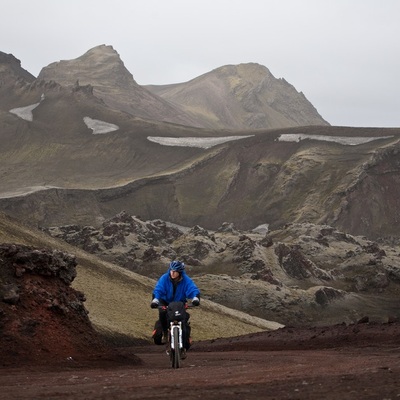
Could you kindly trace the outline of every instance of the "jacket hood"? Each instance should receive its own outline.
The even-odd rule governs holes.
[[[186,271],[184,269],[180,274],[181,276],[186,275]],[[169,272],[173,269],[170,267],[168,267],[167,273],[171,273]]]

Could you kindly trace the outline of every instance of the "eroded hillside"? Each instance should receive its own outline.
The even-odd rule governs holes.
[[[136,135],[118,131],[103,135],[91,135],[85,127],[65,145],[64,139],[41,133],[40,144],[34,139],[20,147],[16,147],[26,134],[9,135],[8,143],[3,149],[3,183],[0,208],[11,215],[20,216],[36,225],[44,226],[73,224],[77,223],[95,226],[123,210],[146,219],[160,219],[188,226],[199,225],[209,229],[217,229],[223,222],[231,222],[241,229],[250,229],[264,223],[276,228],[295,222],[307,222],[329,224],[349,233],[372,238],[397,236],[400,211],[398,191],[399,164],[397,158],[400,131],[396,129],[319,127],[292,128],[285,130],[244,132],[228,137],[236,139],[208,147],[192,146],[191,133],[206,141],[210,136],[181,127],[178,136],[169,136],[175,128],[156,132],[158,138],[175,138],[171,145],[149,140],[148,133],[154,133],[149,125],[136,126]],[[41,155],[38,159],[35,149],[40,148]],[[14,165],[13,170],[8,167],[9,163]]]

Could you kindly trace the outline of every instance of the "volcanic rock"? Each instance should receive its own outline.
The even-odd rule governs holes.
[[[179,259],[185,262],[187,270],[200,285],[203,297],[232,308],[269,320],[273,320],[286,325],[295,325],[354,322],[367,313],[375,320],[385,320],[390,316],[398,317],[399,274],[396,265],[399,261],[399,253],[394,248],[337,230],[327,225],[299,224],[289,224],[280,230],[270,231],[266,234],[250,231],[239,231],[231,228],[215,231],[207,230],[198,225],[191,228],[180,227],[160,220],[143,221],[138,217],[123,212],[104,222],[100,230],[87,226],[79,228],[55,227],[45,229],[49,234],[88,249],[102,258],[149,277],[158,278],[167,268],[171,259]],[[376,300],[374,305],[368,300],[371,296]],[[229,222],[224,227],[233,227]]]

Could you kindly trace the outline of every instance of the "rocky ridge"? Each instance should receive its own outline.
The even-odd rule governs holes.
[[[21,61],[14,56],[15,55],[5,53],[0,51],[0,70],[1,84],[3,85],[9,83],[8,80],[15,84],[15,80],[22,79],[28,82],[32,82],[36,78],[27,71],[21,67]]]

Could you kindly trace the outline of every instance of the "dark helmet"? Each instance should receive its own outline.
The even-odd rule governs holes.
[[[172,261],[169,266],[169,268],[170,270],[179,272],[181,275],[185,268],[185,264],[179,261]]]

